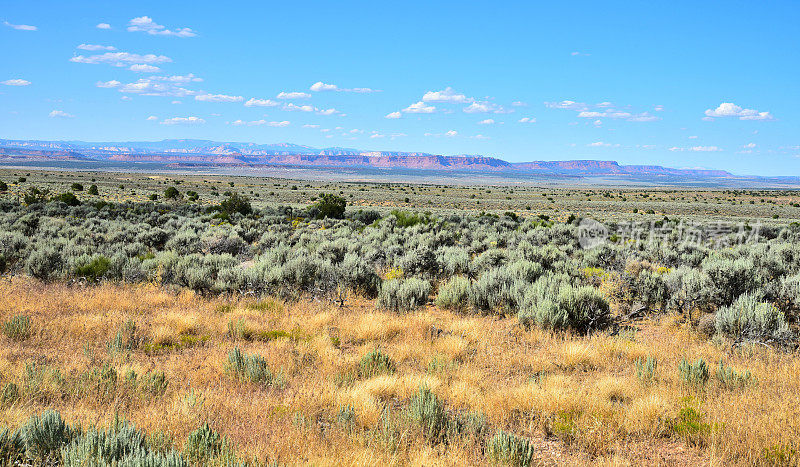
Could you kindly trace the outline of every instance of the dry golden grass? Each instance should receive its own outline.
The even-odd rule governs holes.
[[[0,283],[0,320],[27,313],[33,320],[33,334],[22,343],[0,336],[0,384],[14,382],[24,389],[26,364],[32,362],[58,370],[66,381],[106,364],[115,367],[121,380],[129,368],[140,374],[162,370],[170,381],[164,396],[144,397],[117,388],[108,398],[65,392],[64,387],[46,380],[35,395],[27,394],[0,409],[0,425],[16,427],[31,415],[53,407],[69,421],[90,425],[106,425],[118,414],[150,433],[163,432],[180,448],[188,433],[206,421],[232,442],[241,458],[327,465],[457,465],[486,463],[479,441],[431,445],[412,429],[402,429],[391,446],[381,437],[382,415],[387,407],[396,419],[421,384],[431,389],[452,413],[482,413],[487,417],[490,437],[497,428],[533,439],[539,463],[622,465],[661,464],[797,464],[800,446],[800,357],[764,347],[733,348],[703,339],[674,318],[664,318],[618,336],[600,334],[584,337],[523,329],[511,318],[463,316],[432,308],[406,315],[378,312],[371,301],[357,301],[342,309],[322,302],[281,303],[271,299],[205,298],[186,291],[178,293],[147,285],[77,287],[17,278]],[[285,386],[267,387],[235,378],[227,369],[227,353],[237,345],[246,354],[260,354],[285,380]],[[705,390],[690,390],[682,386],[677,367],[682,359],[705,358],[713,373]],[[360,378],[357,370],[361,357],[377,347],[396,363],[395,373]],[[756,382],[739,389],[724,388],[713,375],[719,361],[752,372]],[[111,351],[107,345],[128,320],[135,322],[140,345],[132,351]],[[648,385],[637,380],[635,360],[649,356],[658,358],[656,380]],[[690,405],[701,414],[699,431],[688,433],[680,427],[681,411]],[[336,420],[342,407],[351,407],[357,415],[355,428],[345,429]],[[229,323],[240,323],[248,332],[246,340],[229,335]]]

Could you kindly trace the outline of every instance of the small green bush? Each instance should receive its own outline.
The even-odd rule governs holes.
[[[108,272],[111,266],[111,260],[103,255],[96,255],[90,258],[84,258],[74,267],[74,275],[78,277],[84,277],[87,279],[94,281],[98,281],[104,277]]]
[[[418,425],[422,430],[424,437],[431,442],[435,442],[442,441],[447,435],[450,422],[444,407],[439,401],[435,394],[426,387],[422,386],[418,391],[411,399],[406,409],[406,413],[410,419]]]
[[[313,206],[317,212],[315,217],[319,219],[326,218],[340,219],[344,217],[347,203],[345,199],[334,194],[326,193],[321,193],[318,200]]]
[[[411,278],[404,280],[392,279],[383,281],[378,297],[377,303],[380,308],[395,311],[409,311],[421,307],[427,303],[431,288],[430,282],[416,278]]]
[[[461,276],[454,276],[439,288],[435,301],[436,306],[443,309],[456,310],[461,310],[465,309],[468,303],[471,284],[468,278]]]
[[[201,463],[219,455],[223,448],[224,441],[222,437],[206,423],[189,434],[185,448],[185,452],[191,462]]]
[[[573,287],[562,278],[546,276],[537,280],[525,296],[525,303],[518,313],[518,318],[523,325],[536,324],[546,329],[561,330],[570,329],[579,333],[583,333],[606,328],[612,321],[609,303],[604,295],[592,286]]]
[[[755,296],[750,294],[744,294],[735,301],[731,306],[722,308],[716,312],[716,328],[717,332],[739,341],[754,341],[783,343],[792,339],[792,333],[787,324],[784,314],[769,302],[759,302]]]

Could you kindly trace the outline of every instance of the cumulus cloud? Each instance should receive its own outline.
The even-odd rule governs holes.
[[[143,55],[125,52],[106,52],[108,53],[87,56],[81,55],[74,56],[70,60],[71,62],[89,64],[108,64],[113,66],[122,67],[134,64],[149,64],[149,65],[172,62],[171,58],[163,55],[147,54]]]
[[[108,46],[92,44],[87,44],[83,43],[79,45],[78,44],[77,49],[88,51],[102,51],[100,50],[109,51],[114,51],[117,49],[112,46]]]
[[[484,119],[486,120],[479,121],[478,124],[483,125],[490,125],[495,123],[495,120],[493,119]]]
[[[757,146],[756,143],[751,143],[753,142],[746,144],[742,146],[743,148],[748,149],[752,149],[756,147]]]
[[[75,116],[61,110],[52,110],[49,114],[50,119],[51,118],[72,118]]]
[[[157,121],[158,119],[158,117],[156,116],[150,116],[145,120],[150,121]]]
[[[523,117],[518,120],[519,123],[534,123],[537,121],[536,118],[532,117]]]
[[[396,112],[392,112],[386,115],[385,118],[390,119],[397,119],[401,118],[401,112],[397,111]]]
[[[31,82],[23,79],[15,78],[17,79],[10,79],[0,82],[4,85],[9,86],[27,86],[31,84]]]
[[[304,99],[312,97],[310,94],[303,92],[280,92],[277,96],[278,99]]]
[[[419,102],[412,104],[403,110],[403,112],[410,113],[432,113],[436,110],[435,106],[430,106],[426,105],[424,101],[419,101]]]
[[[100,23],[96,25],[96,28],[101,29],[108,30],[106,29],[111,29],[111,25],[107,23]]]
[[[189,28],[177,28],[173,30],[168,29],[164,26],[156,23],[148,15],[131,19],[127,28],[128,31],[133,32],[143,32],[152,35],[160,35],[180,37],[193,37],[197,34]]]
[[[600,141],[596,142],[595,142],[587,144],[588,147],[618,147],[621,145],[617,144],[614,144],[606,142]]]
[[[275,101],[268,99],[264,99],[250,98],[244,105],[248,107],[258,106],[263,107],[273,107],[279,105],[279,103]]]
[[[249,121],[237,120],[229,123],[232,125],[237,126],[260,126],[281,127],[285,127],[290,125],[290,121],[269,121],[263,119],[259,120]]]
[[[195,96],[195,100],[205,102],[239,102],[243,100],[243,96],[235,96],[220,94],[203,94]]]
[[[443,90],[439,91],[428,91],[423,96],[422,101],[427,102],[436,102],[467,103],[475,100],[455,91],[451,87],[447,87]]]
[[[199,117],[193,116],[187,117],[173,117],[159,122],[164,125],[171,125],[184,124],[191,125],[200,124],[204,124],[205,120]]]
[[[763,112],[756,110],[743,108],[733,103],[727,103],[723,102],[715,109],[708,109],[704,112],[706,116],[703,120],[725,117],[737,117],[741,120],[772,120],[774,119],[769,112]]]
[[[159,67],[146,64],[134,64],[129,67],[130,72],[131,71],[137,72],[152,73],[160,71],[162,70]]]
[[[446,137],[453,137],[458,135],[458,132],[455,130],[449,130],[451,131],[447,131],[445,134]]]
[[[3,24],[8,27],[12,28],[16,30],[29,31],[36,31],[39,29],[35,26],[22,24],[14,24],[7,22],[9,21],[4,21]]]

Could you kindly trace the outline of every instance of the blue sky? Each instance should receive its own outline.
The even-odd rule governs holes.
[[[322,147],[331,146],[454,154],[485,154],[511,161],[581,159],[617,160],[622,163],[727,169],[739,174],[800,175],[800,37],[800,3],[796,2],[501,2],[202,2],[51,2],[2,0],[0,11],[0,138],[119,141],[191,138],[266,143],[287,142]]]

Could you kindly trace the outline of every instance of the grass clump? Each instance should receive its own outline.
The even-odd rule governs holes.
[[[362,357],[359,363],[358,373],[361,378],[369,378],[383,374],[393,374],[395,370],[395,364],[390,357],[379,349],[375,349]]]
[[[500,430],[488,441],[487,452],[487,456],[492,462],[513,466],[528,466],[533,463],[535,452],[534,446],[529,439],[515,435],[511,433]]]
[[[645,359],[639,357],[635,362],[637,378],[644,384],[651,384],[656,381],[657,361],[653,356],[649,356]]]
[[[136,323],[132,320],[128,320],[121,326],[115,336],[108,345],[109,350],[114,351],[131,351],[139,347],[140,340],[138,336]]]
[[[29,316],[23,315],[16,315],[3,324],[3,333],[9,338],[16,341],[22,341],[28,339],[31,334],[31,320]]]
[[[743,388],[753,381],[752,373],[748,370],[742,371],[736,371],[733,367],[725,365],[721,360],[716,372],[716,378],[723,387],[731,389]]]
[[[273,373],[270,369],[265,359],[258,355],[247,355],[242,353],[238,347],[236,347],[228,353],[228,361],[229,371],[241,379],[266,386],[276,386],[280,387],[284,384],[281,376]]]
[[[679,375],[684,386],[695,389],[703,389],[707,384],[710,375],[707,363],[702,359],[697,359],[694,363],[687,361],[684,357],[679,366]]]

